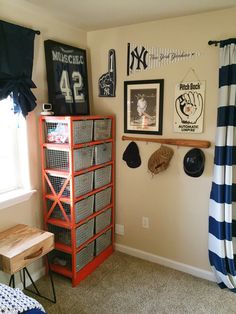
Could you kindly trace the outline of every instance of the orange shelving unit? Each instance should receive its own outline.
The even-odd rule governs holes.
[[[55,234],[55,249],[50,255],[50,264],[53,271],[71,278],[73,287],[77,285],[108,257],[112,254],[114,247],[114,155],[115,121],[113,116],[40,116],[40,135],[42,170],[42,186],[44,210],[44,220],[45,228]]]

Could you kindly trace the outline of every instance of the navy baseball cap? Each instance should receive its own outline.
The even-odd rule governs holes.
[[[139,150],[137,145],[136,143],[132,141],[127,147],[124,152],[123,155],[123,160],[126,161],[128,167],[132,168],[136,168],[140,166],[141,164],[141,159],[139,154]]]
[[[197,148],[194,148],[187,152],[184,158],[183,163],[184,170],[186,174],[192,177],[197,177],[201,176],[204,170],[205,160],[205,156],[203,151]]]

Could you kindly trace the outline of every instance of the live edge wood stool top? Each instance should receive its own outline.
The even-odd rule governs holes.
[[[23,224],[19,224],[15,226],[4,231],[0,232],[0,270],[1,270],[12,275],[16,272],[22,269],[54,249],[54,234],[37,228],[28,226]]]

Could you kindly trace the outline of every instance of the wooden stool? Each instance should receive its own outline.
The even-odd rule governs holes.
[[[23,285],[25,290],[29,291],[54,303],[56,303],[56,297],[52,275],[50,268],[50,264],[48,261],[47,253],[48,253],[54,249],[54,234],[40,229],[21,224],[15,226],[4,231],[0,232],[0,269],[5,272],[11,274],[9,285],[15,287],[15,279],[14,274],[19,271],[23,270]],[[50,299],[40,294],[40,293],[32,279],[26,267],[32,263],[45,255],[47,259],[48,271],[50,278],[52,287],[53,295],[53,299]],[[26,288],[25,274],[27,274],[36,291],[35,292]]]

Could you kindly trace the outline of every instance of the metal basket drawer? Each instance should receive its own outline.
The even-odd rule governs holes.
[[[49,256],[49,262],[53,264],[62,266],[68,268],[70,271],[72,268],[72,262],[71,255],[67,253],[62,252],[57,250],[53,250],[48,254]]]
[[[105,166],[107,167],[100,168],[94,171],[95,173],[94,184],[94,188],[96,189],[110,183],[111,181],[111,165],[109,166]]]
[[[82,120],[78,121],[73,121],[72,125],[73,127],[73,136],[74,144],[78,144],[92,141],[93,133],[93,120]]]
[[[51,121],[46,121],[45,124],[45,142],[51,143],[55,143],[60,144],[68,143],[69,139],[68,136],[69,135],[68,130],[68,124],[67,122]]]
[[[92,191],[93,187],[93,171],[92,171],[90,172],[89,172],[79,175],[74,178],[74,183],[75,197],[78,197],[91,191]]]
[[[69,169],[69,152],[64,150],[48,149],[45,150],[46,160],[46,168],[51,169],[63,170],[68,171]],[[92,146],[90,147],[86,147],[78,149],[75,149],[73,153],[74,155],[74,171],[78,171],[92,166],[93,164],[94,147]]]
[[[45,149],[45,152],[46,168],[50,169],[65,170],[69,170],[69,152],[64,150],[49,149]]]
[[[104,212],[95,217],[95,233],[98,233],[105,228],[111,224],[111,207]]]
[[[56,194],[58,194],[61,190],[66,180],[66,178],[60,176],[54,175],[49,175],[48,173],[48,178]],[[68,182],[68,183],[64,189],[62,193],[62,196],[70,197],[70,182]],[[48,183],[47,184],[47,191],[49,194],[53,194],[50,187]]]
[[[100,119],[98,120],[94,120],[94,140],[100,140],[107,139],[111,137],[111,119]]]
[[[91,167],[93,164],[94,147],[92,146],[88,147],[84,147],[79,149],[75,149],[74,152],[74,171],[79,171],[79,170]]]
[[[92,237],[93,237],[94,233],[94,219],[92,219],[78,227],[75,232],[76,242],[76,247],[78,247]],[[49,224],[48,225],[48,231],[54,233],[56,242],[59,242],[69,246],[71,246],[71,230],[57,226]]]
[[[96,257],[98,255],[104,250],[111,244],[111,229],[110,229],[104,233],[95,240],[95,253]]]
[[[71,230],[69,229],[64,228],[50,224],[48,224],[48,231],[54,233],[55,237],[55,241],[58,242],[62,243],[69,246],[71,245]]]
[[[86,218],[92,214],[93,213],[94,203],[94,195],[87,197],[80,201],[75,204],[75,215],[76,223],[77,223],[82,220]]]
[[[96,165],[104,163],[110,161],[112,158],[112,143],[103,143],[105,144],[96,145],[95,148],[95,163]]]
[[[78,271],[82,269],[84,267],[91,261],[93,260],[94,256],[94,241],[93,241],[76,254],[76,271]]]
[[[92,237],[93,237],[94,233],[94,219],[92,219],[87,222],[83,224],[79,227],[76,230],[76,246],[78,247],[88,240]]]
[[[62,219],[60,220],[65,220],[64,216],[62,212],[58,203],[57,203],[54,208],[50,216],[51,218]],[[61,204],[69,220],[71,220],[71,211],[70,204],[62,202],[61,203]],[[47,213],[50,210],[54,202],[54,201],[48,199],[47,202]]]
[[[95,194],[95,208],[94,206],[95,212],[98,211],[111,203],[111,195],[112,189],[113,188],[109,187]]]

